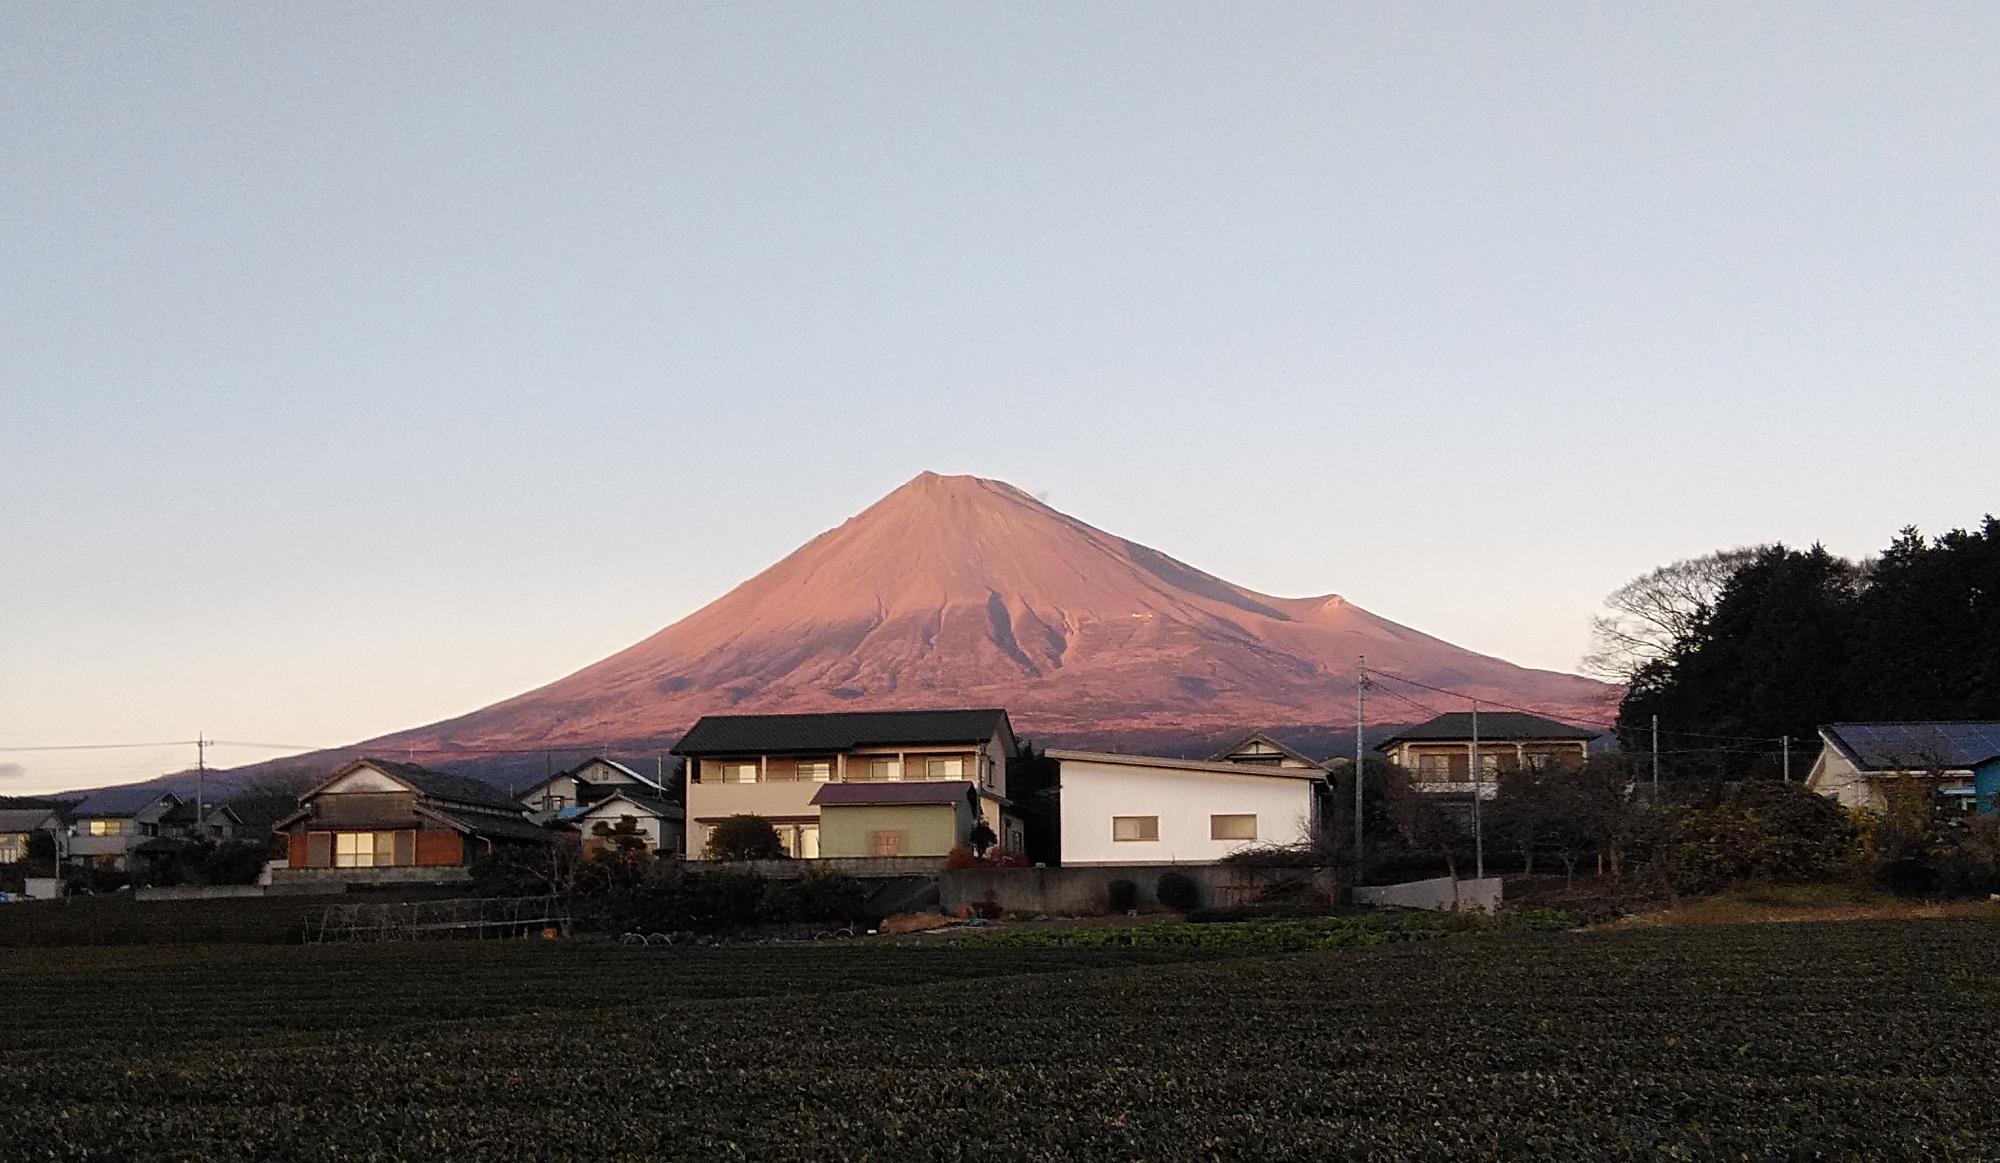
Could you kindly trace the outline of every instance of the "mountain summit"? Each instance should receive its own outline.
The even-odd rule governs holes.
[[[557,682],[463,717],[377,741],[415,747],[498,748],[672,738],[706,712],[786,712],[946,705],[1007,707],[1021,732],[1042,739],[1108,741],[1143,733],[1213,734],[1233,728],[1351,724],[1355,659],[1419,680],[1557,714],[1598,712],[1610,688],[1579,676],[1523,668],[1460,648],[1371,614],[1334,595],[1288,599],[1259,594],[1076,520],[999,481],[925,472],[710,604],[650,637]]]

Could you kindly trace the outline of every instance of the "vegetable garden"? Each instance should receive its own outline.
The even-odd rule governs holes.
[[[1622,1158],[1991,1158],[2000,1153],[2000,1115],[1988,1097],[2000,1068],[2000,980],[1992,970],[2000,922],[1954,920],[1569,933],[1504,932],[1275,955],[1214,948],[857,944],[645,950],[562,942],[311,947],[200,946],[9,951],[0,969],[0,1153],[10,1158],[389,1158],[647,1156],[698,1158]]]

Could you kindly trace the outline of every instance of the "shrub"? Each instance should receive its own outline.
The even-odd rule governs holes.
[[[944,867],[948,870],[958,870],[985,867],[987,863],[964,844],[953,845],[947,856]]]
[[[967,842],[976,855],[982,857],[998,842],[998,837],[990,825],[983,818],[975,821],[968,833]]]
[[[768,820],[754,815],[734,815],[717,824],[710,833],[704,852],[705,857],[712,860],[731,861],[782,859],[786,856],[776,830]]]
[[[1129,912],[1137,906],[1139,895],[1139,889],[1135,882],[1128,879],[1120,878],[1110,881],[1106,887],[1109,905],[1112,912],[1119,913]]]
[[[799,901],[799,920],[811,922],[853,922],[865,919],[868,891],[860,880],[842,873],[815,869],[797,882]]]
[[[2000,893],[2000,819],[1983,815],[1962,821],[1938,857],[1938,877],[1940,890],[1951,895]]]
[[[1188,912],[1200,906],[1200,890],[1196,882],[1186,874],[1174,869],[1160,875],[1156,888],[1156,896],[1162,905],[1177,912]]]
[[[1739,883],[1796,884],[1818,883],[1833,878],[1849,866],[1856,830],[1847,813],[1832,801],[1798,785],[1759,780],[1745,785],[1735,796],[1708,808],[1681,808],[1667,818],[1657,855],[1668,884],[1678,893],[1710,894]]]

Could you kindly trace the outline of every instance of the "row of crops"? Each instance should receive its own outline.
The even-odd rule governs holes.
[[[1993,972],[2000,922],[1938,921],[1509,935],[1270,956],[1186,956],[1117,949],[826,947],[677,950],[420,946],[23,954],[0,964],[0,1022],[29,1036],[0,1050],[0,1143],[23,1156],[267,1157],[1094,1158],[1992,1158],[2000,1154],[2000,1115],[1988,1097],[2000,1067],[2000,989]]]

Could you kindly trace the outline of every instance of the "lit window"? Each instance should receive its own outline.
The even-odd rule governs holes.
[[[961,756],[929,756],[926,761],[926,778],[930,780],[953,780],[965,778],[965,758]]]
[[[825,760],[802,760],[797,765],[797,779],[801,781],[822,782],[830,781],[832,773],[832,762]]]
[[[720,782],[727,783],[758,783],[759,765],[755,762],[731,762],[721,764],[719,768]]]
[[[1210,817],[1212,840],[1226,840],[1233,841],[1257,839],[1257,818],[1255,814],[1215,814]]]
[[[379,832],[340,832],[335,834],[334,866],[346,868],[389,867],[395,864],[395,832]]]
[[[906,845],[906,832],[899,830],[876,830],[869,833],[869,851],[871,856],[880,857],[893,857],[902,855]]]
[[[90,836],[99,837],[115,837],[125,835],[127,821],[120,819],[93,819],[88,821],[87,831]]]
[[[1118,816],[1112,818],[1114,841],[1156,841],[1158,837],[1158,816]]]
[[[19,862],[26,858],[27,839],[24,835],[10,833],[5,835],[0,835],[0,865]]]

